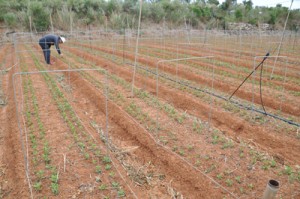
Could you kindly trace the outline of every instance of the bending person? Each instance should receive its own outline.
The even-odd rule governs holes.
[[[67,40],[63,37],[51,34],[47,34],[49,35],[46,35],[39,40],[39,44],[43,51],[44,56],[46,63],[51,65],[53,64],[50,60],[50,53],[51,53],[50,49],[51,45],[55,45],[57,51],[62,57],[63,53],[62,55],[61,51],[59,47],[59,44],[63,43]]]

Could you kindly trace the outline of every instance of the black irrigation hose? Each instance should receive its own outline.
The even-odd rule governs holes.
[[[260,94],[261,104],[263,109],[265,113],[266,116],[267,113],[265,109],[262,97],[262,87],[261,89],[262,85],[262,80],[263,66],[263,62],[262,64],[260,74]]]
[[[263,114],[265,115],[273,118],[295,126],[300,127],[300,124],[294,122],[278,116],[273,114],[267,113],[249,106],[247,106],[236,101],[231,100],[230,102],[235,105],[239,107],[247,110],[251,110],[258,113]],[[180,82],[177,81],[165,75],[158,74],[159,76],[160,77],[187,87],[191,89],[192,89],[208,94],[220,99],[227,101],[229,100],[226,97],[216,94],[212,92],[207,91],[194,86],[189,85],[188,83]],[[150,70],[144,67],[140,66],[137,65],[137,67],[145,71],[152,73],[153,75],[157,75],[157,73]],[[127,63],[126,64],[133,66],[133,64]],[[265,57],[263,61],[267,58]]]
[[[262,65],[269,55],[269,51],[265,56],[264,58],[255,68],[243,81],[238,87],[232,94],[229,98],[230,101],[231,98],[238,90],[244,83],[256,70],[260,65]]]

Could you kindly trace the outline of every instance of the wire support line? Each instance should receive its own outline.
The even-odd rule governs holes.
[[[31,182],[30,173],[28,163],[27,155],[25,154],[25,150],[24,141],[22,141],[23,134],[25,133],[27,133],[22,131],[21,123],[21,119],[19,117],[19,112],[17,100],[16,91],[15,79],[15,75],[12,76],[12,81],[14,93],[14,98],[16,110],[17,117],[17,121],[19,130],[20,137],[21,149],[22,149],[25,167],[25,173],[28,184],[28,186],[30,193],[30,198],[32,199],[34,198],[33,194],[33,190]],[[27,135],[26,136],[27,138]]]
[[[273,118],[297,127],[300,127],[300,124],[274,114],[268,113],[266,113],[258,109],[254,108],[250,106],[245,105],[237,101],[233,100],[228,101],[228,98],[224,96],[202,89],[198,87],[192,86],[190,84],[183,82],[177,81],[172,78],[165,75],[163,75],[159,74],[159,77],[163,78],[168,80],[179,84],[187,87],[188,88],[205,93],[213,96],[219,99],[230,102],[230,103],[246,110],[250,110],[260,114],[262,114]],[[153,75],[157,75],[157,73],[147,69],[147,68],[140,66],[136,66],[139,68],[143,70],[153,74]],[[133,65],[130,63],[125,63],[131,65]]]
[[[73,72],[88,71],[105,71],[105,69],[65,69],[63,70],[50,70],[38,71],[22,72],[14,73],[13,76],[20,75],[34,74],[47,73],[52,73],[67,72]]]

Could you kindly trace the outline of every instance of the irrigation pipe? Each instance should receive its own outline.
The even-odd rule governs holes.
[[[230,101],[231,98],[238,90],[250,76],[255,72],[258,67],[263,65],[264,61],[269,57],[269,51],[264,57],[263,59],[254,69],[243,81],[231,95],[229,98]],[[255,58],[256,60],[256,57]]]
[[[243,104],[239,102],[234,100],[230,100],[229,102],[239,107],[247,110],[251,110],[260,114],[266,115],[273,118],[289,124],[298,127],[300,127],[300,124],[289,120],[281,117],[274,114],[268,113],[266,114],[262,111],[249,106]],[[179,82],[165,75],[160,75],[159,73],[159,76],[170,81],[174,82],[187,87],[188,88],[205,93],[213,96],[219,99],[226,101],[228,101],[227,97],[222,96],[206,90],[196,87],[184,82]],[[145,68],[141,66],[139,66],[137,67],[154,75],[157,75],[157,73]],[[129,63],[127,63],[130,65],[133,65]]]
[[[260,83],[259,81],[260,89],[260,94],[261,104],[263,109],[266,115],[266,112],[262,98],[262,90],[261,86],[262,84],[261,80],[262,81],[263,65],[264,64],[263,61],[265,60],[263,60],[261,64],[260,79],[259,77]],[[286,67],[287,61],[286,56],[268,56],[268,58],[276,58],[276,59],[280,58],[284,58],[286,59],[285,64],[286,68],[285,66],[285,70],[284,85],[285,83],[286,77],[286,73],[287,65]],[[254,100],[254,79],[253,77],[252,86],[252,106],[253,108]],[[255,71],[258,68],[255,68],[255,63],[257,58],[263,58],[265,59],[266,56],[255,56],[254,59],[253,67]],[[280,104],[280,112],[281,110],[281,102]],[[284,92],[284,88],[283,91],[281,92]]]

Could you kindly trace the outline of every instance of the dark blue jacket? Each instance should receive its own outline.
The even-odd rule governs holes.
[[[61,53],[59,46],[59,43],[60,37],[56,35],[51,34],[47,34],[49,35],[45,35],[43,38],[42,37],[39,41],[40,44],[44,44],[44,46],[49,48],[52,46],[50,45],[55,45],[56,49],[58,53],[58,54],[62,54]]]

